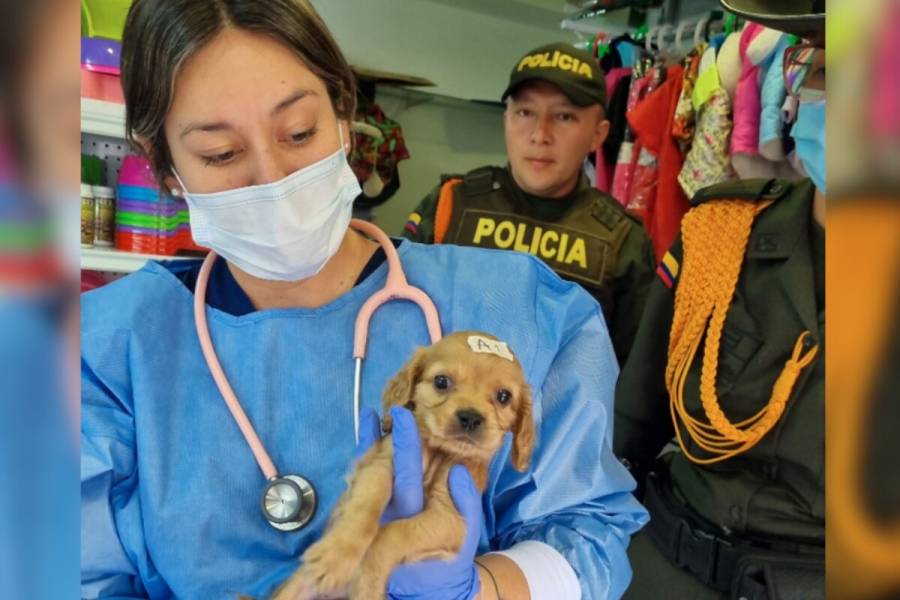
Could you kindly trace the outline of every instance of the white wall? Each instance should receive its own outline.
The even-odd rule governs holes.
[[[357,66],[426,77],[437,84],[428,91],[464,99],[498,100],[514,63],[525,52],[544,43],[572,40],[572,34],[559,30],[559,20],[548,19],[544,26],[504,18],[484,11],[467,10],[447,3],[422,0],[312,0],[351,63]]]
[[[401,124],[411,158],[403,161],[399,165],[401,187],[393,197],[374,211],[375,221],[388,233],[395,235],[399,233],[409,214],[427,193],[438,183],[441,173],[463,173],[474,168],[489,164],[505,164],[506,158],[502,124],[502,108],[445,97],[434,96],[400,88],[381,86],[375,99],[388,116]]]

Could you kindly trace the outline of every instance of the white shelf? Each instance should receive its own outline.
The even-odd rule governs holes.
[[[81,98],[81,132],[125,139],[125,106],[122,104],[86,98]]]
[[[185,260],[193,257],[155,255],[127,252],[109,248],[93,247],[95,248],[81,248],[81,269],[107,272],[128,273],[138,270],[149,260]],[[81,133],[106,136],[125,139],[125,108],[122,104],[86,98],[81,98]]]
[[[198,257],[170,256],[161,256],[120,251],[112,248],[81,248],[81,269],[107,272],[128,273],[138,270],[149,260],[186,260]]]

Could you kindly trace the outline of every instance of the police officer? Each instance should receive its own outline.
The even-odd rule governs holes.
[[[625,212],[615,200],[591,187],[582,171],[584,158],[603,143],[610,128],[605,116],[606,89],[604,75],[590,54],[567,44],[552,44],[530,51],[515,64],[502,99],[506,102],[504,125],[509,164],[504,167],[482,167],[462,176],[443,177],[442,183],[427,196],[409,218],[404,231],[406,238],[425,243],[448,243],[523,251],[540,257],[562,277],[583,285],[601,304],[620,365],[625,361],[635,334],[655,266],[651,245],[639,222]]]
[[[810,178],[797,182],[757,180],[728,183],[699,191],[682,222],[680,237],[661,262],[632,352],[617,384],[614,449],[643,484],[643,501],[652,516],[649,525],[633,539],[628,552],[635,574],[626,599],[670,598],[774,600],[824,597],[824,367],[825,363],[824,226],[825,181],[824,134],[824,0],[721,0],[726,9],[766,26],[800,35],[807,40],[785,52],[786,79],[791,96],[799,105],[792,131],[801,164]],[[677,450],[665,451],[671,441]]]

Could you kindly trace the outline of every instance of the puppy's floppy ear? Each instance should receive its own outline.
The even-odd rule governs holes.
[[[528,467],[532,454],[535,437],[535,431],[532,408],[531,388],[526,384],[522,389],[522,394],[515,423],[512,428],[513,438],[511,458],[514,468],[523,473]]]
[[[413,395],[415,387],[421,376],[425,366],[426,348],[418,348],[412,357],[388,383],[385,389],[382,400],[383,408],[383,431],[388,434],[392,429],[392,420],[389,413],[391,406],[402,406],[414,412],[415,406]]]

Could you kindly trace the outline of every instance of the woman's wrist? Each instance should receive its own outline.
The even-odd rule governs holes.
[[[480,591],[475,600],[500,600],[500,596],[499,587],[496,578],[489,568],[481,560],[475,559],[476,567],[480,582]]]
[[[529,585],[525,575],[516,563],[508,557],[499,553],[489,553],[478,556],[475,560],[481,584],[481,591],[478,597],[479,600],[531,600]]]

